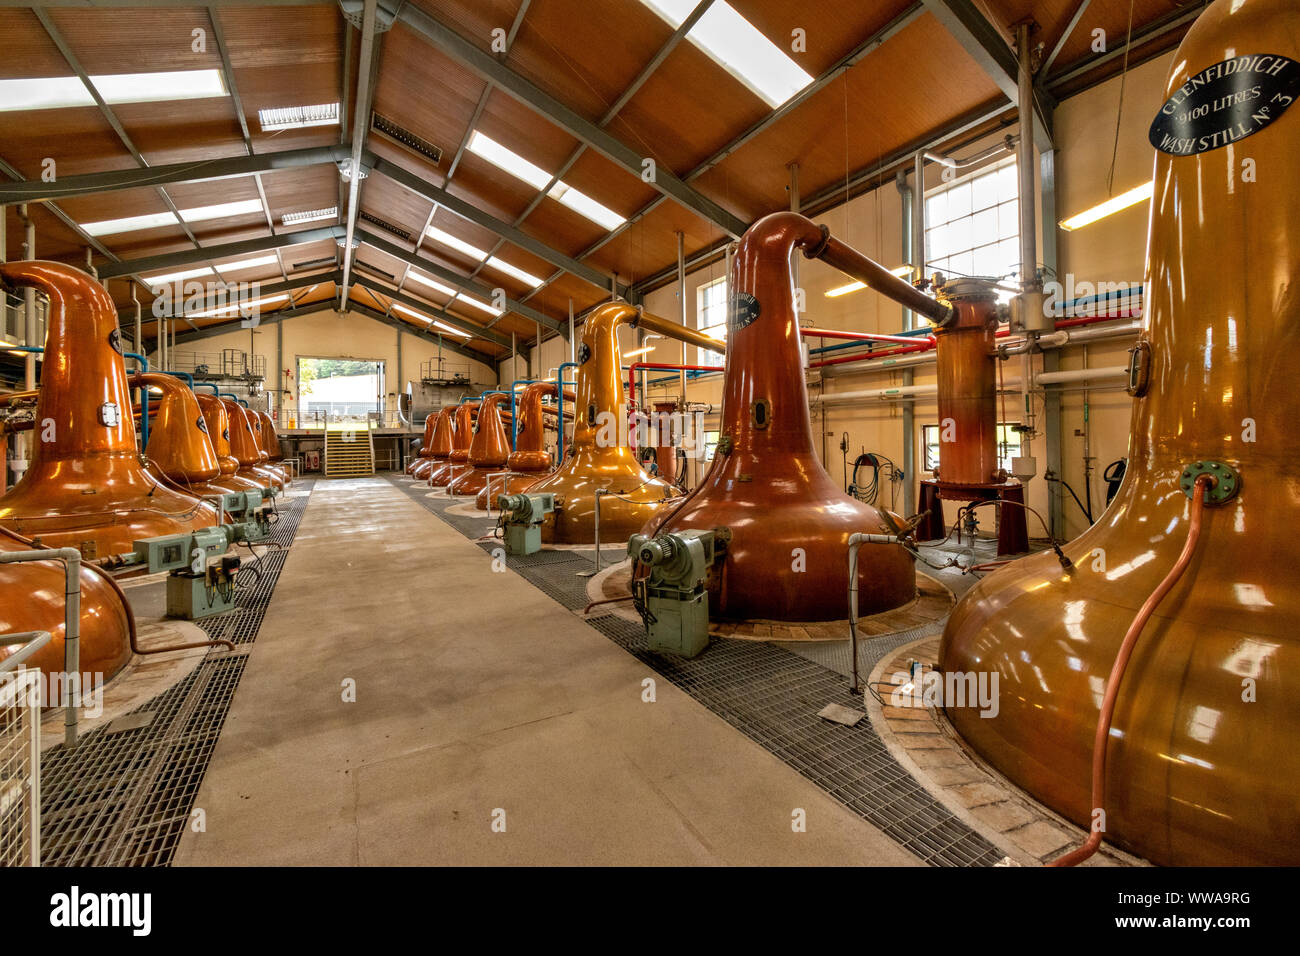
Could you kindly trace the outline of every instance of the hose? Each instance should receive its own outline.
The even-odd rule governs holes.
[[[1099,714],[1093,749],[1091,799],[1094,809],[1103,811],[1106,776],[1106,750],[1119,689],[1127,665],[1143,629],[1159,605],[1182,576],[1191,561],[1201,533],[1205,494],[1215,483],[1210,475],[1202,475],[1196,479],[1191,499],[1191,509],[1186,541],[1175,564],[1139,609],[1120,646],[1107,681]],[[1082,846],[1050,863],[1054,867],[1069,867],[1077,865],[1094,854],[1102,842],[1102,831],[1094,826],[1087,840]]]

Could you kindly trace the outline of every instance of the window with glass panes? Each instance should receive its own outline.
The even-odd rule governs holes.
[[[1021,456],[1021,440],[1020,423],[998,423],[997,428],[997,442],[1000,467],[1010,472],[1012,459]],[[938,424],[924,424],[922,432],[925,451],[925,468],[927,472],[939,467],[940,437]]]
[[[704,334],[722,341],[726,341],[727,285],[726,277],[722,276],[697,288],[697,329]],[[720,353],[701,349],[698,353],[698,365],[722,365],[724,356]]]
[[[1019,223],[1017,167],[1015,159],[1010,159],[944,186],[926,197],[926,234],[927,274],[937,271],[950,275],[993,277],[1007,277],[1019,271]],[[1009,298],[1009,293],[1001,293],[1001,298]]]

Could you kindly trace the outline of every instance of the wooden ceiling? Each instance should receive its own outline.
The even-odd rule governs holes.
[[[369,130],[371,114],[356,115],[361,36],[337,4],[278,1],[191,6],[155,0],[139,8],[90,8],[65,0],[37,8],[0,8],[0,79],[204,69],[226,71],[228,97],[41,110],[0,110],[0,157],[14,180],[38,181],[52,159],[57,175],[46,201],[29,204],[38,255],[85,266],[88,240],[70,225],[250,199],[262,208],[249,214],[102,236],[91,254],[95,267],[119,274],[108,284],[127,321],[136,260],[206,250],[208,259],[155,273],[251,258],[228,245],[321,226],[346,228],[346,187],[331,161],[211,181],[176,181],[58,198],[59,179],[183,163],[201,172],[204,163],[318,147],[348,147],[356,121]],[[631,0],[408,0],[407,8],[478,50],[490,52],[495,30],[514,38],[494,63],[685,182],[688,188],[743,224],[789,204],[790,164],[798,164],[801,193],[814,197],[979,110],[1015,112],[996,81],[925,4],[907,0],[729,0],[732,7],[784,51],[801,30],[807,47],[790,55],[818,83],[777,111],[642,3]],[[523,103],[451,50],[445,53],[407,16],[377,35],[372,110],[442,151],[438,163],[370,130],[364,149],[417,177],[417,191],[377,171],[361,184],[357,227],[386,241],[386,252],[364,241],[354,253],[350,298],[420,332],[425,323],[390,307],[394,292],[474,330],[468,347],[491,358],[506,353],[509,336],[534,337],[539,316],[559,324],[608,297],[610,281],[630,287],[675,265],[679,231],[688,257],[717,246],[729,233],[700,210],[668,196],[579,137],[578,130]],[[1093,51],[1093,30],[1105,30],[1111,52],[1128,36],[1130,0],[936,0],[971,7],[1009,39],[1012,25],[1031,17],[1045,55],[1063,43],[1042,83],[1075,89],[1116,68],[1115,57]],[[311,276],[281,307],[296,308],[337,298],[341,243],[327,236],[274,250],[275,262],[224,276],[270,287]],[[631,221],[612,233],[464,148],[476,129]],[[512,306],[496,318],[407,278],[412,262],[443,270],[481,290],[503,289]],[[341,102],[347,125],[265,132],[258,121],[259,109]],[[1203,6],[1203,0],[1132,0],[1134,34],[1140,36]],[[547,282],[539,288],[423,235],[429,224]],[[6,207],[7,258],[21,258],[22,229],[17,207]],[[284,214],[338,206],[339,214],[328,221],[284,227]],[[440,189],[491,218],[473,223],[434,200]],[[1139,44],[1147,56],[1176,42],[1187,25],[1183,21]],[[524,248],[497,235],[495,219],[548,248]],[[231,317],[188,319],[179,329],[231,326]],[[556,266],[556,259],[589,267],[585,276]],[[135,284],[148,318],[153,294]],[[865,52],[862,44],[883,32],[882,42]]]

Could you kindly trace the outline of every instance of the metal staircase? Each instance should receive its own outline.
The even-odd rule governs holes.
[[[329,478],[355,478],[375,475],[373,439],[371,429],[345,430],[327,429],[325,435],[325,475]]]

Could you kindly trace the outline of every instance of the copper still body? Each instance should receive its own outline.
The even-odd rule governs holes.
[[[230,437],[230,419],[224,402],[215,395],[195,392],[194,396],[203,415],[207,434],[213,445],[219,469],[219,475],[208,482],[214,486],[233,492],[269,487],[269,483],[238,473],[240,466],[238,459],[231,453]]]
[[[490,487],[493,499],[502,494],[515,494],[529,489],[551,469],[551,458],[545,447],[545,413],[542,398],[558,395],[558,386],[552,382],[536,382],[525,385],[518,400],[520,426],[517,433],[515,450],[510,452],[506,461],[507,476],[491,482]],[[488,497],[489,486],[485,486],[475,499],[478,510],[487,510],[490,504]],[[573,401],[574,395],[566,390],[566,400]]]
[[[468,463],[469,451],[473,438],[473,423],[479,407],[479,401],[465,401],[454,407],[454,428],[451,435],[451,448],[444,462],[434,465],[429,474],[428,483],[434,487],[446,487],[470,467]]]
[[[408,476],[412,476],[417,466],[424,461],[428,461],[431,457],[431,444],[437,418],[437,413],[430,413],[426,417],[417,456],[413,457],[406,467],[405,472]]]
[[[228,416],[231,453],[239,463],[238,475],[256,481],[262,487],[273,485],[281,490],[284,486],[284,478],[273,470],[264,466],[267,455],[261,444],[252,422],[251,413],[237,401],[221,398]]]
[[[988,284],[977,280],[952,280],[943,287],[940,296],[955,308],[955,319],[936,331],[936,368],[938,384],[939,447],[940,465],[937,476],[942,486],[989,486],[1003,483],[1006,477],[1000,466],[997,447],[997,409],[995,335],[998,324],[996,293]]]
[[[157,414],[151,418],[149,440],[144,452],[148,466],[163,479],[196,496],[207,497],[218,495],[227,490],[220,481],[220,467],[215,450],[207,432],[207,424],[194,394],[184,382],[175,376],[159,373],[130,375],[129,384],[133,387],[144,386],[161,390]]]
[[[669,427],[657,429],[659,441],[654,450],[658,478],[671,484],[678,483],[677,465],[679,437],[674,429]],[[658,402],[654,405],[656,417],[669,416],[678,410],[678,402]]]
[[[665,501],[679,494],[672,486],[647,474],[625,441],[620,350],[617,335],[619,327],[643,320],[635,308],[623,302],[610,302],[595,308],[583,325],[577,374],[577,402],[571,454],[555,471],[530,487],[529,493],[552,493],[556,496],[554,513],[546,516],[541,533],[543,542],[569,544],[592,543],[595,539],[596,490],[602,490],[600,505],[600,534],[603,542],[624,541],[639,530]]]
[[[456,496],[477,495],[486,488],[489,475],[503,472],[510,452],[509,442],[501,421],[500,406],[502,402],[509,399],[509,395],[498,392],[486,396],[481,402],[467,458],[470,468],[457,476],[448,486],[448,494]]]
[[[720,444],[709,473],[682,503],[646,526],[645,534],[692,529],[730,528],[731,538],[722,567],[709,580],[711,618],[798,621],[836,620],[848,617],[848,539],[853,532],[890,533],[878,510],[847,495],[827,474],[815,453],[802,359],[790,257],[797,247],[812,256],[846,249],[803,215],[777,212],[758,221],[746,232],[733,259]],[[912,600],[916,592],[913,558],[897,545],[869,544],[861,549],[858,604],[864,615],[890,609]]]
[[[428,480],[432,474],[447,463],[453,446],[455,406],[444,406],[433,418],[431,435],[427,447],[429,454],[417,460],[411,476],[420,481]]]
[[[65,571],[62,562],[52,560],[0,565],[0,635],[39,630],[51,632],[51,642],[26,661],[25,666],[40,669],[46,676],[64,672],[65,661],[65,611],[64,607]],[[80,571],[81,603],[79,650],[79,668],[82,673],[101,674],[104,681],[111,679],[131,658],[130,634],[131,612],[117,588],[98,571],[84,565]],[[0,527],[0,551],[9,552],[34,550],[31,542]],[[0,660],[4,660],[20,648],[0,645]]]
[[[34,287],[49,297],[49,318],[31,464],[23,479],[0,499],[0,525],[50,547],[75,547],[89,559],[130,551],[134,540],[211,526],[216,520],[216,510],[198,499],[161,483],[148,472],[137,449],[131,402],[114,305],[106,291],[86,273],[58,262],[27,261],[0,264],[0,280],[11,286]]]
[[[283,457],[275,427],[274,421],[269,413],[265,411],[249,413],[255,415],[261,422],[260,434],[262,447],[267,452],[267,460],[263,463],[282,478],[286,487],[291,481],[287,466],[283,465]]]
[[[1300,556],[1295,529],[1300,521],[1300,441],[1295,428],[1300,361],[1300,244],[1296,144],[1300,141],[1300,108],[1283,112],[1278,100],[1255,105],[1226,147],[1206,126],[1156,156],[1146,278],[1146,328],[1139,341],[1131,390],[1135,395],[1127,472],[1114,500],[1094,526],[1064,548],[1075,569],[1066,574],[1051,553],[1028,557],[986,577],[958,603],[942,639],[940,665],[945,672],[992,672],[1000,681],[1000,710],[987,719],[972,708],[948,707],[948,716],[967,741],[1000,772],[1078,825],[1091,826],[1090,771],[1102,692],[1127,628],[1181,555],[1192,519],[1185,469],[1216,462],[1236,470],[1235,495],[1207,507],[1186,571],[1146,623],[1122,677],[1105,752],[1104,838],[1164,865],[1300,864],[1300,747],[1300,594],[1294,575]],[[1217,0],[1194,24],[1175,57],[1164,115],[1196,109],[1205,74],[1233,61],[1233,86],[1213,97],[1267,87],[1266,71],[1300,58],[1300,10],[1289,0]],[[1253,159],[1260,183],[1242,181],[1242,157]]]

